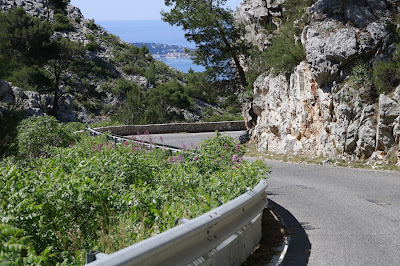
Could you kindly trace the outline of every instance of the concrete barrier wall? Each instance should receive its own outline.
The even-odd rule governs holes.
[[[103,132],[109,131],[113,134],[123,136],[135,134],[139,132],[143,134],[143,133],[147,131],[151,134],[176,133],[183,132],[194,133],[203,132],[226,131],[235,131],[246,130],[245,121],[226,121],[224,122],[217,122],[195,123],[180,123],[162,124],[140,125],[126,125],[122,126],[108,127],[96,128],[96,130]]]

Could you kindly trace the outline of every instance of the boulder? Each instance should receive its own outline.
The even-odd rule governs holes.
[[[389,97],[385,95],[381,94],[379,98],[379,107],[377,123],[376,139],[377,141],[376,146],[376,150],[381,150],[387,152],[395,143],[394,127],[398,128],[397,123],[398,118],[400,115],[400,104]]]

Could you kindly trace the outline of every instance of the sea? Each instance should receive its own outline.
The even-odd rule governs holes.
[[[109,32],[118,36],[122,39],[130,43],[137,42],[156,43],[172,45],[177,45],[190,48],[195,48],[195,44],[186,40],[184,36],[185,32],[181,28],[169,25],[169,24],[160,20],[132,20],[128,21],[96,21],[96,23],[102,26]],[[187,73],[192,68],[195,72],[200,72],[205,70],[204,66],[199,66],[193,63],[193,61],[189,58],[169,58],[167,59],[162,59],[163,62],[183,72]]]

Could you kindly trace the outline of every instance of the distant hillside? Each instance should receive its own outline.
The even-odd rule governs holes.
[[[189,48],[177,45],[171,45],[156,43],[134,42],[136,43],[131,43],[134,45],[140,48],[144,45],[148,48],[150,53],[152,54],[155,59],[172,58],[189,58],[191,53],[194,49]]]

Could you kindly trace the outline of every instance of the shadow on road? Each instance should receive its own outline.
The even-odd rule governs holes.
[[[291,238],[288,250],[284,259],[281,265],[294,265],[298,266],[307,265],[308,263],[311,251],[311,244],[307,235],[304,229],[300,223],[289,211],[285,209],[281,206],[273,201],[269,199],[268,207],[277,215],[282,222],[285,228],[286,234]]]

